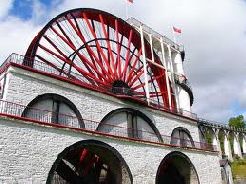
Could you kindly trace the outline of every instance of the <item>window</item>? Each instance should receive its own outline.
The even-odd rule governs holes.
[[[190,134],[189,130],[185,129],[186,128],[178,127],[180,128],[175,128],[172,133],[171,136],[171,144],[173,145],[177,145],[183,147],[194,147],[194,142]]]
[[[49,123],[53,123],[71,127],[82,128],[84,127],[83,121],[81,116],[79,112],[76,107],[71,101],[64,97],[56,94],[52,94],[48,93],[50,94],[45,94],[37,96],[34,100],[30,102],[28,106],[24,111],[22,115],[22,116],[26,117],[43,122]]]
[[[103,118],[97,129],[99,131],[121,136],[134,138],[158,142],[162,142],[162,140],[161,136],[159,132],[150,119],[140,111],[128,108],[123,108],[112,111]]]

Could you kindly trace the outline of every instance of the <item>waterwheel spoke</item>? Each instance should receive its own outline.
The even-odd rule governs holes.
[[[94,37],[97,48],[101,54],[102,57],[104,61],[107,66],[109,72],[113,77],[114,75],[113,71],[112,71],[109,63],[107,58],[104,53],[98,41],[97,42],[97,37],[94,31],[93,32],[93,28],[88,19],[86,14],[84,12],[83,14],[83,18],[84,18],[89,29]],[[115,78],[114,76],[113,78]]]
[[[98,58],[96,56],[94,52],[90,47],[86,41],[86,40],[82,33],[80,29],[77,21],[75,17],[71,14],[70,16],[72,17],[75,22],[76,26],[74,24],[71,20],[70,18],[66,17],[68,21],[68,22],[76,33],[76,34],[83,43],[84,45],[81,47],[85,46],[83,47],[85,47],[90,58],[92,63],[94,66],[93,68],[95,69],[97,67],[95,62],[97,62],[94,60],[97,60],[98,63]],[[104,69],[101,65],[99,65],[102,71],[102,74],[97,68],[96,71],[97,74],[99,79],[100,78],[106,80],[108,80],[105,78],[108,78],[106,74],[106,71]],[[79,52],[79,50],[76,51]],[[80,48],[82,49],[84,48]]]
[[[76,48],[69,37],[67,36],[65,32],[62,28],[61,26],[58,26],[60,30],[61,28],[62,32],[62,33],[66,35],[65,37],[63,36],[59,33],[58,32],[55,28],[51,26],[52,31],[60,38],[74,51],[76,51]],[[79,53],[78,54],[78,55],[82,61],[85,61],[87,62],[84,62],[84,66],[86,67],[89,72],[92,72],[88,65],[89,62],[88,59]]]
[[[134,61],[131,69],[130,70],[127,78],[126,81],[128,83],[134,73],[135,68],[136,70],[137,61],[139,61],[139,58],[142,53],[142,49],[143,48],[139,49],[138,53]]]
[[[131,62],[130,55],[130,50],[131,52],[130,48],[132,41],[131,43],[132,39],[133,32],[134,31],[130,30],[128,41],[127,51],[126,56],[124,67],[124,68],[120,76],[120,77],[123,76],[124,81],[125,79],[127,69],[129,66],[130,60]],[[133,52],[134,54],[134,51]]]
[[[123,39],[123,37],[121,37],[121,41],[119,41],[119,35],[118,26],[118,22],[116,18],[115,23],[115,34],[117,46],[117,54],[115,64],[115,72],[117,76],[118,80],[120,76],[120,71],[121,69],[120,64],[121,66],[120,59],[121,46]]]
[[[110,65],[112,64],[114,65],[114,58],[111,46],[109,39],[110,39],[109,36],[109,26],[107,26],[107,32],[106,30],[104,20],[102,15],[100,14],[99,13],[99,18],[101,22],[102,28],[102,29],[104,36],[106,39],[108,51],[109,56],[108,57]],[[114,68],[114,66],[112,67]]]
[[[144,73],[143,66],[142,66],[136,71],[136,75],[132,77],[132,78],[129,82],[129,86],[132,86],[142,75]]]
[[[66,42],[69,43],[70,47],[74,49],[76,49],[75,45],[74,44],[67,34],[66,33],[62,27],[59,23],[60,22],[57,22],[57,26],[62,33],[65,37],[66,38]]]
[[[106,72],[101,64],[101,63],[96,56],[93,50],[87,45],[86,41],[81,32],[78,26],[78,24],[74,25],[72,21],[69,18],[68,21],[71,26],[74,30],[78,36],[82,41],[85,45],[85,49],[86,48],[92,62],[91,62],[83,55],[76,50],[74,50],[77,55],[79,56],[82,61],[85,60],[84,65],[85,63],[86,68],[91,72],[92,72],[90,68],[92,68],[95,73],[97,74],[98,78],[100,78],[106,81],[107,79],[108,81],[107,75],[104,75],[108,72]],[[100,67],[103,72],[103,73],[100,72],[95,64],[94,59],[96,60]]]

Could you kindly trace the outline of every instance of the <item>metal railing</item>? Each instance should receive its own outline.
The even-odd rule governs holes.
[[[165,105],[164,104],[160,102],[156,102],[155,100],[150,99],[149,102],[150,102],[149,105],[150,107],[160,110],[170,112],[174,114],[179,115],[181,116],[190,118],[196,120],[198,118],[196,113],[191,112],[183,109],[171,108],[165,107]]]
[[[230,127],[228,124],[214,121],[209,120],[202,118],[198,118],[198,122],[199,126],[203,126],[215,128],[222,128],[226,130],[235,131],[242,132],[246,132],[246,129],[244,128],[238,128]]]
[[[163,110],[169,112],[174,113],[178,115],[197,120],[197,115],[194,113],[181,109],[173,108],[169,108],[165,107],[164,103],[162,102],[157,101],[153,99],[148,99],[144,97],[139,97],[132,91],[128,88],[118,87],[107,86],[91,85],[88,84],[91,79],[88,79],[82,75],[79,74],[74,72],[70,71],[67,69],[60,71],[53,66],[47,64],[41,61],[30,58],[29,58],[14,53],[10,55],[0,67],[0,74],[3,73],[12,63],[15,66],[34,71],[36,71],[47,74],[67,80],[71,80],[71,82],[78,84],[86,88],[87,88],[98,91],[117,96],[120,95],[124,95],[129,97],[137,101],[141,101],[141,102],[154,108],[159,110]],[[151,102],[149,103],[146,102]]]
[[[154,37],[159,39],[162,38],[164,42],[170,45],[170,46],[175,48],[179,50],[179,51],[183,51],[184,49],[185,48],[181,45],[179,45],[167,37],[160,34],[155,31],[151,28],[140,21],[132,17],[130,19],[129,17],[126,21],[130,24],[135,26],[138,27],[142,26],[144,31],[149,34],[153,35]]]
[[[192,149],[196,149],[210,151],[217,151],[215,146],[205,143],[193,141],[186,139],[182,139],[169,136],[165,135],[160,135],[160,137],[153,132],[124,127],[111,124],[107,123],[101,123],[96,121],[85,119],[79,119],[75,116],[53,112],[48,110],[42,109],[33,108],[15,103],[0,100],[0,115],[32,122],[37,123],[41,123],[46,125],[64,128],[68,128],[75,129],[81,131],[90,131],[90,133],[101,134],[114,137],[131,139],[132,140],[146,142],[175,147],[179,147]],[[57,116],[58,118],[53,119]]]

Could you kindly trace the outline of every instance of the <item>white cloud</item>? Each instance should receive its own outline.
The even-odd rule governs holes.
[[[47,7],[42,3],[38,0],[33,0],[32,3],[33,3],[32,6],[32,19],[31,21],[36,24],[39,24],[41,22],[47,21],[47,18],[49,18],[49,12],[47,15],[48,10],[48,7]]]
[[[0,3],[0,19],[4,17],[8,14],[8,12],[12,6],[13,2],[13,0],[1,0]]]
[[[210,0],[206,1],[198,0],[155,0],[151,1],[145,0],[135,0],[133,4],[128,7],[129,16],[135,17],[161,33],[171,37],[170,26],[175,25],[182,28],[182,41],[185,45],[187,57],[187,61],[185,61],[185,67],[193,88],[195,99],[195,103],[193,109],[200,116],[209,119],[220,121],[225,121],[236,113],[232,103],[239,101],[241,109],[240,112],[246,112],[246,86],[245,81],[246,63],[246,54],[245,50],[246,42],[246,24],[245,20],[246,14],[246,2],[239,0]],[[27,47],[31,40],[40,28],[37,24],[42,16],[51,18],[64,11],[74,8],[92,8],[101,9],[121,17],[126,18],[126,5],[125,0],[106,0],[102,1],[96,0],[64,0],[62,1],[56,0],[53,7],[49,7],[50,11],[37,1],[34,7],[34,17],[28,22],[13,18],[0,22],[0,46],[1,52],[0,59],[7,56],[10,52],[16,52],[24,54]],[[0,1],[0,18],[6,15],[11,5],[11,1]]]
[[[239,95],[239,104],[242,109],[244,109],[246,115],[246,80],[242,81],[244,82],[242,86],[242,90],[238,91]]]
[[[7,20],[0,22],[0,36],[1,34],[0,41],[0,59],[2,63],[11,53],[17,53],[23,55],[24,55],[27,48],[31,41],[37,33],[40,28],[41,27],[35,26],[32,22],[28,21],[24,21],[20,19],[12,17],[8,17],[8,20]]]

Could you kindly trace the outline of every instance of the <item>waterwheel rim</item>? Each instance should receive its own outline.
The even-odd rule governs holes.
[[[165,78],[166,73],[164,69],[159,68],[147,61],[147,80],[145,79],[143,59],[143,49],[145,49],[145,55],[147,59],[152,60],[161,65],[162,65],[158,55],[153,52],[153,60],[151,48],[147,40],[144,40],[144,48],[142,47],[140,34],[130,25],[122,19],[118,18],[113,15],[106,12],[94,9],[81,9],[76,9],[65,12],[52,19],[39,33],[33,40],[26,53],[25,58],[33,58],[24,64],[33,67],[36,60],[44,63],[49,66],[53,67],[61,76],[75,80],[85,86],[96,89],[103,92],[107,91],[116,96],[123,95],[138,100],[146,101],[147,96],[145,89],[146,85],[145,81],[148,83],[150,100],[160,107],[166,108],[170,108],[168,101],[172,101],[172,107],[176,106],[173,95],[169,98],[168,90]]]

